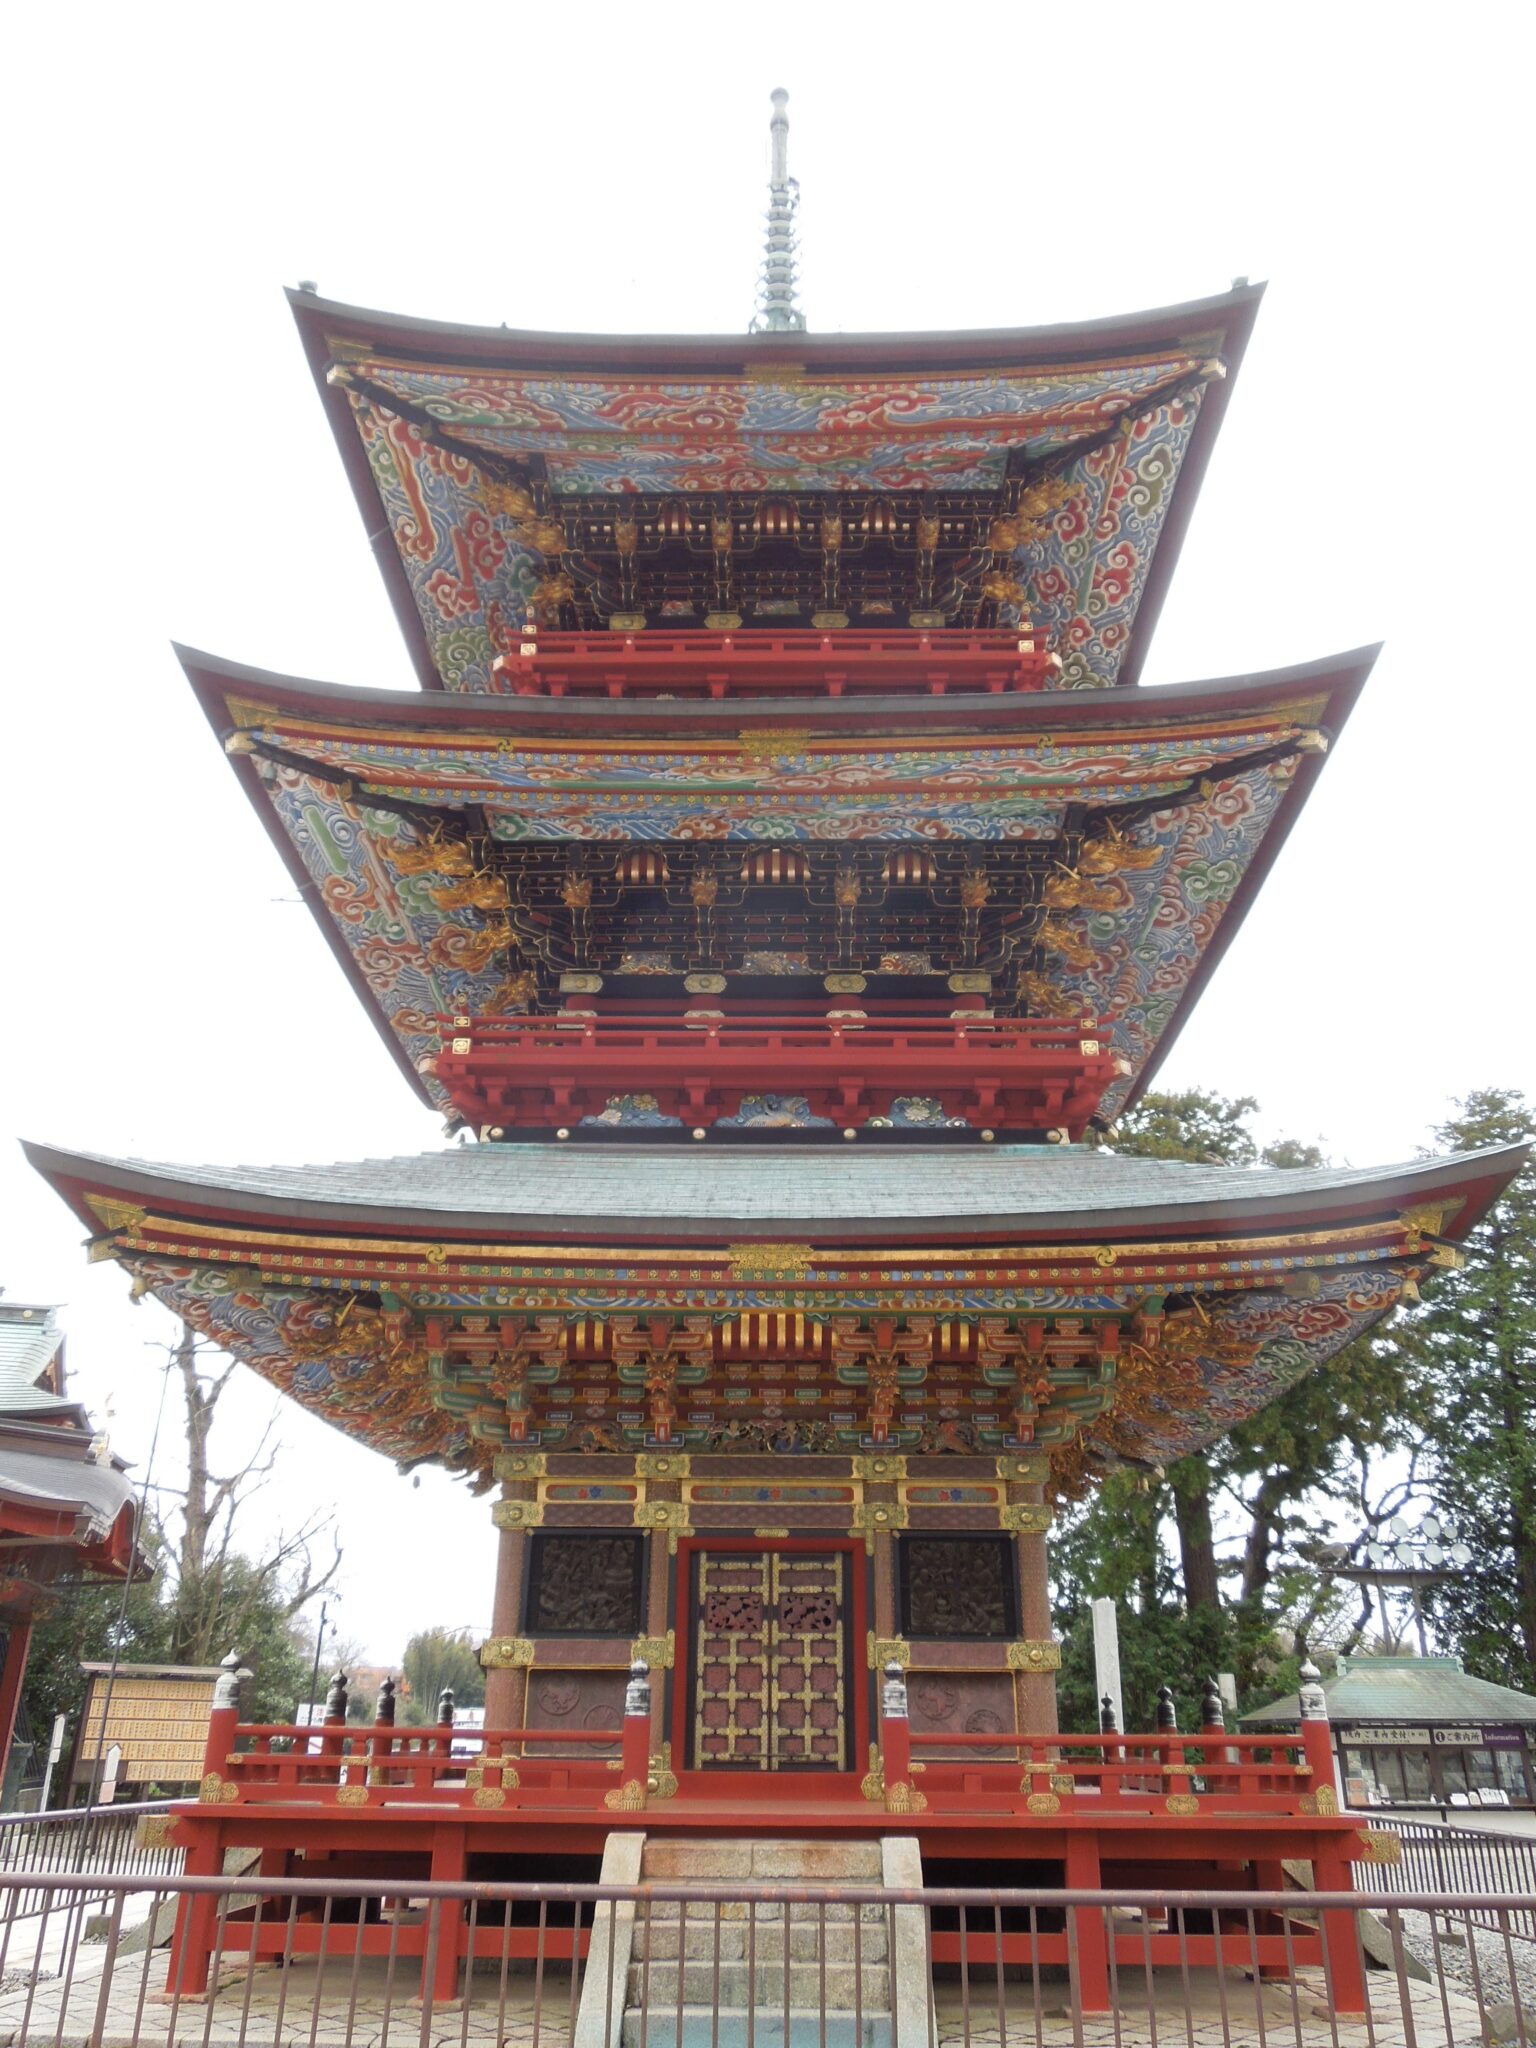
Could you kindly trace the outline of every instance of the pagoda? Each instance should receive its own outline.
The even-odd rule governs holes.
[[[1147,647],[1260,301],[1258,287],[1128,318],[1026,330],[817,336],[795,305],[791,198],[780,130],[759,317],[746,337],[566,335],[426,323],[291,294],[300,336],[415,665],[420,691],[333,687],[181,651],[212,731],[405,1079],[458,1141],[411,1158],[221,1170],[32,1150],[105,1259],[306,1409],[405,1468],[435,1461],[484,1494],[497,1563],[482,1760],[467,1774],[418,1730],[379,1733],[365,1773],[342,1736],[308,1762],[221,1721],[203,1799],[179,1824],[205,1869],[231,1844],[449,1876],[543,1854],[598,1858],[612,1829],[917,1835],[930,1868],[1025,1859],[1078,1885],[1309,1858],[1336,1885],[1365,1851],[1316,1764],[1230,1736],[1199,1783],[1168,1730],[1130,1751],[1057,1726],[1046,1553],[1053,1508],[1117,1466],[1150,1471],[1221,1436],[1386,1315],[1463,1238],[1520,1164],[1510,1149],[1371,1170],[1243,1170],[1117,1156],[1105,1135],[1149,1083],[1296,819],[1370,671],[1375,650],[1174,688],[1139,687]]]

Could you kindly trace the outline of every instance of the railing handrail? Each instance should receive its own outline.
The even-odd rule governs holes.
[[[893,1887],[880,1885],[762,1884],[753,1882],[604,1884],[451,1881],[399,1876],[392,1878],[296,1878],[253,1874],[149,1877],[108,1872],[34,1875],[0,1872],[0,1894],[23,1889],[81,1890],[248,1898],[255,1892],[271,1898],[401,1898],[471,1902],[554,1902],[584,1904],[754,1900],[760,1904],[899,1905],[945,1908],[1028,1909],[1133,1907],[1147,1912],[1349,1910],[1452,1912],[1536,1910],[1536,1892],[1402,1891],[1376,1889],[1351,1891],[1074,1888]]]
[[[459,1743],[493,1741],[550,1741],[615,1745],[622,1737],[618,1727],[605,1731],[581,1730],[489,1729],[468,1725],[432,1724],[395,1726],[390,1724],[326,1722],[311,1724],[236,1724],[235,1736],[272,1739],[292,1738],[313,1740],[318,1737],[343,1738],[363,1742],[381,1743],[391,1740],[446,1740]],[[310,1753],[315,1761],[325,1761],[319,1751]]]
[[[583,633],[540,630],[530,643],[531,655],[518,650],[502,657],[508,666],[545,656],[607,653],[614,660],[663,659],[677,652],[715,654],[738,660],[769,657],[776,653],[903,654],[964,653],[1013,656],[1034,651],[1020,646],[1020,641],[1042,641],[1041,629],[1031,627],[967,629],[913,627],[884,630],[742,627],[725,630],[694,629],[658,632],[648,627],[643,633]]]
[[[440,1036],[450,1045],[455,1038],[471,1037],[471,1053],[503,1040],[522,1040],[545,1036],[563,1053],[577,1040],[612,1048],[675,1037],[680,1048],[696,1049],[700,1039],[755,1045],[772,1036],[813,1048],[856,1041],[865,1050],[916,1040],[919,1048],[929,1045],[964,1045],[973,1038],[987,1040],[989,1049],[1018,1048],[1045,1053],[1063,1052],[1078,1057],[1081,1038],[1089,1034],[1083,1024],[1070,1022],[1043,1025],[1033,1020],[996,1019],[956,1020],[880,1018],[855,1022],[772,1016],[738,1020],[655,1015],[595,1018],[556,1014],[534,1017],[477,1019],[469,1028],[439,1019]]]
[[[100,1803],[76,1807],[54,1808],[32,1811],[17,1810],[0,1812],[0,1830],[22,1826],[49,1823],[79,1822],[112,1817],[143,1817],[167,1812],[172,1802],[166,1799],[148,1801]]]

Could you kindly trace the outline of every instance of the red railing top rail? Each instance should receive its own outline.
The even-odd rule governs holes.
[[[585,633],[543,630],[497,661],[506,668],[543,658],[671,659],[680,654],[724,654],[739,661],[789,654],[827,654],[856,658],[862,655],[967,655],[1014,659],[1044,644],[1041,632],[1030,626],[984,629],[938,628],[838,629],[742,627],[727,631],[657,629],[650,626],[640,632]]]
[[[313,1724],[237,1724],[234,1738],[310,1740],[317,1737],[348,1738],[361,1741],[391,1738],[463,1743],[488,1741],[540,1741],[582,1744],[612,1744],[620,1741],[620,1730],[597,1731],[587,1730],[493,1729],[487,1730],[465,1724],[397,1724],[325,1722]]]
[[[794,1036],[817,1043],[855,1037],[864,1044],[881,1045],[895,1039],[963,1042],[972,1037],[1015,1042],[1038,1050],[1079,1050],[1081,1038],[1101,1030],[1096,1021],[1017,1019],[975,1016],[943,1017],[873,1015],[864,1020],[779,1013],[735,1017],[700,1014],[691,1018],[677,1012],[594,1014],[567,1012],[525,1016],[473,1017],[467,1025],[446,1014],[435,1019],[440,1034],[447,1039],[464,1036],[485,1041],[525,1039],[545,1034],[567,1041],[573,1036],[613,1042],[668,1033],[684,1038],[758,1039],[766,1035]]]
[[[1299,1735],[1241,1735],[1220,1729],[1188,1731],[1157,1731],[1150,1734],[1114,1731],[1099,1734],[926,1732],[913,1728],[910,1739],[915,1744],[974,1747],[1071,1748],[1155,1750],[1215,1746],[1250,1753],[1263,1749],[1302,1749],[1304,1739]]]

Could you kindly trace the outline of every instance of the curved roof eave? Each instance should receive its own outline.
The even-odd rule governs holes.
[[[1217,1168],[1073,1149],[883,1147],[856,1152],[766,1146],[697,1152],[646,1146],[483,1145],[394,1159],[312,1167],[214,1168],[117,1159],[23,1142],[27,1158],[97,1235],[101,1228],[85,1197],[90,1191],[157,1200],[191,1214],[438,1233],[641,1236],[716,1243],[735,1235],[788,1230],[841,1243],[954,1235],[1110,1236],[1153,1228],[1253,1232],[1299,1220],[1316,1225],[1390,1217],[1437,1194],[1462,1200],[1445,1234],[1458,1239],[1473,1227],[1525,1162],[1531,1149],[1523,1143],[1370,1169]],[[783,1205],[733,1207],[738,1188],[784,1189]],[[542,1173],[546,1198],[527,1203]],[[928,1198],[922,1210],[912,1208],[913,1189]]]
[[[1144,690],[1131,684],[1100,691],[1055,691],[1000,697],[911,699],[702,701],[696,704],[533,699],[385,690],[290,677],[177,645],[175,651],[212,728],[221,741],[232,731],[226,697],[248,690],[265,691],[296,708],[313,706],[317,715],[375,713],[386,722],[460,729],[500,725],[528,735],[589,724],[607,737],[654,730],[738,733],[756,723],[844,723],[845,732],[873,717],[885,733],[896,719],[919,731],[925,723],[963,724],[968,714],[987,726],[1098,726],[1129,715],[1149,724],[1229,708],[1259,710],[1301,689],[1327,694],[1324,728],[1333,738],[1342,730],[1380,651],[1379,644],[1275,670]],[[1237,931],[1326,763],[1325,754],[1304,757],[1278,816],[1258,849],[1124,1105],[1129,1107],[1148,1086]],[[229,761],[293,881],[398,1067],[427,1108],[435,1104],[330,915],[323,908],[301,859],[266,799],[252,759],[236,756]]]
[[[1183,340],[1207,341],[1217,325],[1227,377],[1208,388],[1136,612],[1134,636],[1120,676],[1128,684],[1137,683],[1265,288],[1262,283],[1241,285],[1209,298],[1110,318],[1025,328],[896,334],[677,336],[582,335],[429,321],[362,308],[291,289],[286,294],[319,392],[418,679],[425,690],[443,689],[389,522],[352,421],[345,391],[327,382],[332,334],[432,355],[448,344],[470,362],[500,364],[510,369],[556,364],[562,371],[670,368],[684,371],[817,363],[847,371],[921,367],[929,370],[997,362],[1000,355],[1020,366],[1087,356],[1108,346],[1158,345]]]

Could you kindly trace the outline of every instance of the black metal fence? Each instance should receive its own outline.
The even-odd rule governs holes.
[[[1394,1820],[1392,1830],[1402,1841],[1402,1862],[1373,1873],[1373,1881],[1391,1890],[1536,1895],[1536,1838],[1502,1833]],[[1515,1910],[1508,1915],[1513,1937],[1536,1943],[1536,1913]]]
[[[0,1873],[9,1876],[31,1875],[44,1879],[84,1872],[152,1878],[180,1875],[185,1853],[162,1838],[158,1826],[169,1813],[168,1801],[56,1810],[47,1812],[0,1814]],[[22,1886],[8,1892],[0,1904],[8,1920],[43,1912],[52,1895],[44,1886]]]
[[[463,1885],[93,1875],[68,1877],[0,1876],[0,2041],[24,2048],[389,2048],[638,2048],[1165,2048],[1315,2048],[1471,2048],[1536,2035],[1530,1952],[1512,1923],[1536,1911],[1536,1897],[1381,1891],[1357,1894],[891,1890],[884,1887]],[[202,1984],[194,1947],[172,1938],[177,1917],[201,1916],[209,1971]],[[11,1910],[29,1888],[47,1894],[41,1913]],[[80,1908],[101,1895],[108,1905],[96,1924]]]

